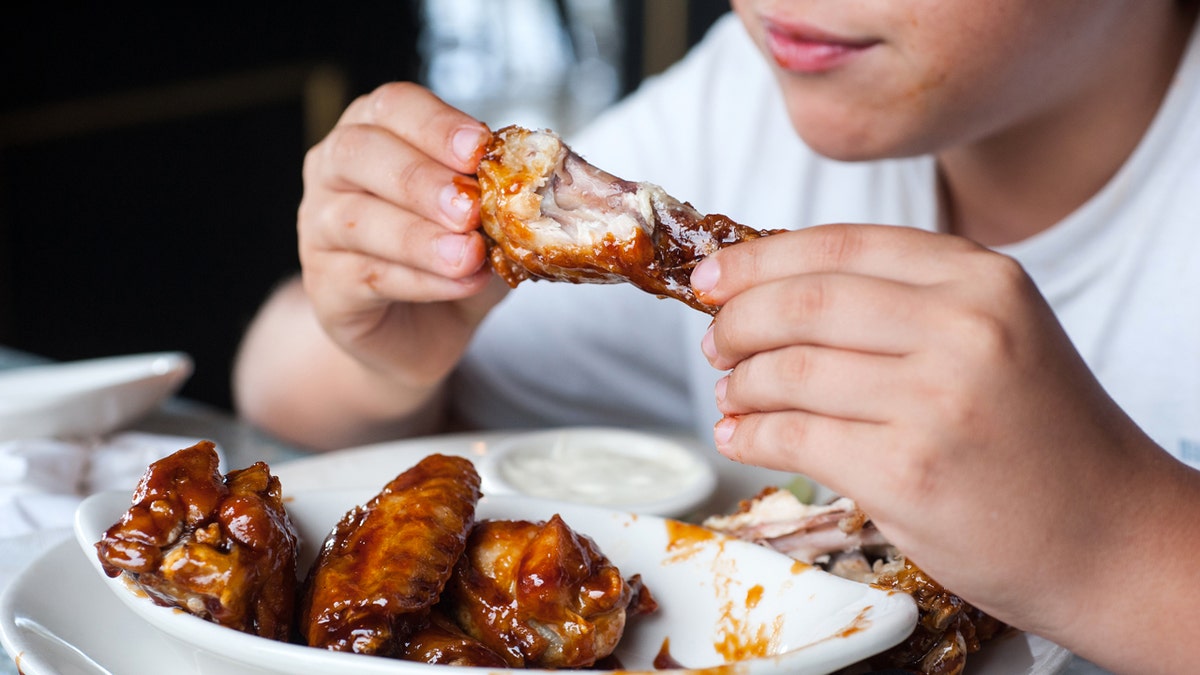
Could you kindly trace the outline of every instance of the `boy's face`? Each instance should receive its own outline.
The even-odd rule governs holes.
[[[826,156],[849,160],[922,154],[981,139],[1085,98],[1105,74],[1103,62],[1121,51],[1124,25],[1137,10],[1157,4],[1149,0],[810,0],[732,0],[751,37],[765,53],[781,87],[794,126],[808,144]]]

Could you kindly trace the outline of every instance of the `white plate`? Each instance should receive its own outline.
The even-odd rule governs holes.
[[[0,599],[0,643],[14,657],[22,675],[61,675],[68,673],[84,675],[107,672],[128,675],[171,673],[177,675],[250,675],[258,671],[235,665],[198,663],[180,643],[140,619],[101,580],[90,562],[95,556],[86,555],[74,540],[66,540],[47,551],[15,579]],[[966,675],[1053,675],[1063,671],[1070,657],[1069,652],[1040,638],[1023,634],[992,643],[969,659]],[[89,663],[106,670],[88,670]]]
[[[192,360],[181,352],[162,352],[95,359],[25,367],[0,372],[0,440],[42,437],[88,437],[109,433],[139,418],[177,390],[192,372]]]
[[[244,675],[259,671],[226,663],[217,664],[197,662],[191,651],[139,619],[104,583],[91,565],[95,554],[85,554],[74,541],[65,541],[37,558],[0,596],[0,643],[17,658],[23,675],[55,675],[91,672],[74,666],[80,654],[118,674],[154,673]],[[381,476],[394,476],[431,451],[476,458],[514,434],[509,431],[481,434],[460,434],[386,443],[319,455],[271,467],[290,491],[330,488],[360,488],[377,486]],[[992,642],[968,660],[966,675],[1054,675],[1063,671],[1071,660],[1070,651],[1036,636],[1021,633]],[[717,496],[722,501],[752,492],[770,472],[750,471],[733,463],[717,461],[719,480]]]
[[[910,597],[838,578],[757,545],[714,534],[695,525],[644,515],[518,496],[483,497],[476,517],[544,521],[557,513],[576,531],[590,536],[625,575],[639,574],[660,605],[657,613],[631,621],[616,653],[625,668],[652,671],[654,659],[668,640],[672,657],[690,668],[708,668],[737,661],[744,675],[825,675],[904,640],[916,623],[916,608]],[[445,668],[375,657],[327,651],[260,638],[221,627],[174,609],[155,606],[144,594],[132,592],[122,578],[108,579],[93,556],[94,572],[134,613],[196,651],[197,659],[248,664],[270,673],[286,674],[335,672],[390,675],[445,672]],[[327,533],[349,509],[371,498],[382,485],[369,489],[289,493],[287,507],[302,540],[301,567],[306,569]],[[78,511],[75,531],[82,551],[91,552],[100,536],[128,507],[130,499],[126,492],[107,492],[87,498]]]

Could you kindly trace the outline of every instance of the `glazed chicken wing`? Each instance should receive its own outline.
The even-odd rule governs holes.
[[[657,296],[676,298],[701,311],[714,314],[718,308],[700,302],[691,289],[689,274],[699,261],[722,247],[769,234],[737,223],[722,215],[703,215],[688,203],[676,200],[656,185],[622,180],[588,164],[551,131],[531,131],[517,127],[507,127],[495,132],[477,172],[481,190],[481,216],[493,269],[512,286],[528,278],[585,283],[628,283]]]
[[[878,668],[908,668],[926,675],[958,675],[964,672],[968,655],[978,651],[984,642],[992,639],[1007,629],[1007,625],[966,602],[933,579],[908,559],[900,558],[879,566],[873,586],[907,593],[915,599],[919,610],[919,622],[912,634],[902,643],[871,659],[871,663]]]
[[[471,535],[468,546],[446,590],[446,610],[465,632],[501,655],[511,667],[568,668],[588,667],[611,654],[622,636],[634,591],[591,539],[572,530],[557,514],[547,522],[509,521],[479,521]]]
[[[480,493],[480,478],[468,459],[433,454],[392,480],[381,492],[364,505],[348,511],[326,539],[307,580],[299,614],[299,628],[308,645],[334,650],[402,657],[408,637],[426,625],[430,613],[466,545]]]
[[[241,631],[278,640],[288,640],[293,613],[296,578],[297,535],[283,507],[279,481],[262,461],[222,477],[218,469],[218,456],[212,442],[202,442],[150,464],[136,488],[131,508],[106,532],[95,547],[104,570],[111,578],[123,573],[159,605],[178,607],[192,614]]]

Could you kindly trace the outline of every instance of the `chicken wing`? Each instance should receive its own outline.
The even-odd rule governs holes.
[[[511,287],[528,278],[585,283],[628,283],[657,296],[675,298],[712,315],[719,308],[699,302],[690,286],[690,272],[700,260],[725,246],[771,233],[741,225],[722,215],[703,215],[688,203],[676,200],[655,184],[625,181],[590,165],[551,131],[533,131],[511,126],[495,132],[477,171],[481,190],[481,220],[488,240],[490,265]]]
[[[103,569],[111,578],[123,573],[157,604],[178,607],[192,614],[241,631],[278,640],[288,640],[293,615],[296,580],[297,536],[283,506],[279,481],[262,461],[222,477],[218,469],[219,458],[212,442],[202,442],[150,464],[133,494],[132,507],[106,531],[95,547]]]
[[[611,654],[624,632],[627,611],[635,591],[589,537],[574,532],[557,514],[547,522],[500,520],[480,521],[472,532],[466,551],[446,589],[445,609],[465,632],[505,658],[510,667],[571,668],[588,667]],[[652,601],[647,597],[638,606],[652,609]]]
[[[466,544],[480,493],[480,478],[469,459],[433,454],[395,478],[369,502],[348,512],[326,539],[306,582],[299,613],[299,628],[308,645],[332,650],[402,657],[407,639],[424,625]]]
[[[965,670],[968,655],[977,652],[985,642],[1007,630],[1007,625],[966,602],[930,577],[910,560],[902,557],[878,566],[873,586],[907,593],[916,600],[919,611],[918,625],[905,641],[870,660],[875,667],[912,669],[924,675],[958,675]]]

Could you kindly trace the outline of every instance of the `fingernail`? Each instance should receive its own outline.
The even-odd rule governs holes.
[[[702,339],[701,344],[702,353],[711,361],[715,360],[717,356],[717,350],[715,345],[714,326],[710,325]]]
[[[451,265],[456,266],[461,263],[465,256],[467,240],[465,236],[454,234],[447,234],[438,238],[435,243],[439,257]]]
[[[718,380],[715,385],[714,390],[715,398],[719,404],[724,402],[726,395],[728,384],[729,376],[727,375]]]
[[[710,258],[706,258],[693,269],[690,279],[692,286],[696,291],[707,292],[715,288],[719,280],[720,275],[720,271],[718,263]]]
[[[737,424],[737,420],[730,417],[724,417],[715,424],[713,432],[715,444],[719,449],[727,447],[736,428]]]
[[[477,127],[463,127],[455,132],[452,137],[452,149],[456,157],[464,163],[471,164],[475,159],[484,142],[485,133]]]
[[[473,204],[471,196],[460,185],[452,184],[444,187],[441,191],[439,197],[440,207],[445,215],[455,224],[461,223],[471,211]]]

